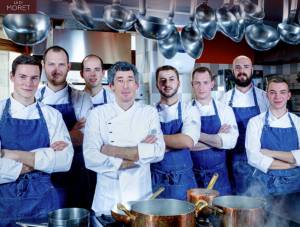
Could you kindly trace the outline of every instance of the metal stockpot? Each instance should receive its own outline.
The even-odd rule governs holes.
[[[262,199],[258,198],[243,196],[221,196],[214,199],[212,204],[217,207],[223,210],[223,214],[221,214],[221,227],[254,227],[264,226],[264,217],[265,219],[264,206],[266,205],[266,201]]]
[[[200,202],[196,205],[186,201],[171,199],[154,199],[156,200],[140,201],[132,205],[131,210],[132,211],[124,210],[130,218],[132,227],[150,226],[153,227],[176,226],[177,227],[195,227],[195,218],[198,214],[198,211],[209,205],[205,202]]]
[[[24,227],[28,226],[43,227],[89,227],[90,223],[90,212],[87,210],[83,208],[62,208],[64,209],[59,209],[48,213],[48,224],[39,224],[26,222],[21,221],[16,223],[17,224]]]

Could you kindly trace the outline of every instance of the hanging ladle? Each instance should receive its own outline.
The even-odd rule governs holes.
[[[230,0],[224,0],[222,7],[217,10],[216,12],[216,16],[218,23],[218,30],[219,30],[225,35],[230,38],[239,36],[238,35],[238,22],[236,17],[230,10],[232,6],[230,3]]]
[[[265,16],[264,7],[264,0],[258,0],[258,4],[254,4],[251,0],[240,0],[240,5],[243,9],[245,12],[246,17],[247,21],[246,23],[249,24],[255,23],[262,20]]]
[[[168,37],[171,33],[174,25],[173,21],[172,21],[174,13],[170,12],[169,17],[168,19],[164,19],[152,16],[146,16],[146,0],[139,0],[139,15],[135,24],[135,28],[140,34],[146,38],[148,38],[158,40],[164,39]]]
[[[196,8],[195,15],[195,19],[197,27],[202,34],[205,39],[212,40],[215,36],[217,29],[217,23],[216,19],[215,10],[208,6],[208,0],[204,0],[204,2],[198,6]]]
[[[250,25],[246,28],[245,37],[248,44],[248,45],[254,49],[261,51],[265,51],[270,49],[275,46],[279,42],[280,38],[279,34],[276,29],[269,25],[264,24],[262,20],[256,23],[251,25]],[[261,10],[264,11],[264,5],[261,5]],[[265,1],[261,0],[259,0],[263,3]]]
[[[126,31],[130,29],[136,21],[136,17],[133,11],[121,6],[121,4],[120,6],[121,0],[113,0],[112,5],[109,5],[104,7],[104,11],[103,18],[106,25],[115,30],[120,31]]]
[[[70,3],[70,7],[69,7],[73,17],[84,27],[88,29],[94,29],[95,27],[94,19],[93,19],[90,8],[88,6],[85,0],[72,0],[72,3]]]
[[[278,24],[278,28],[277,28],[280,35],[281,40],[287,43],[294,45],[296,45],[300,43],[300,25],[294,22],[297,9],[297,0],[292,0],[290,9],[290,13],[289,10],[289,0],[284,0],[283,12],[283,16],[282,23]]]
[[[237,36],[234,36],[230,37],[233,41],[238,42],[240,42],[243,38],[245,31],[245,13],[244,8],[240,5],[238,0],[234,0],[234,1],[233,5],[230,10],[232,14],[236,17],[237,21]]]
[[[185,52],[193,58],[196,59],[200,57],[202,53],[204,46],[202,36],[200,32],[196,26],[194,25],[195,9],[196,0],[191,0],[191,6],[190,10],[191,14],[189,23],[184,27],[183,28],[181,32],[181,42]]]
[[[158,43],[159,49],[163,56],[168,59],[174,57],[178,50],[178,46],[181,45],[180,37],[176,27],[174,24],[171,33],[167,38],[160,40],[158,40]],[[170,17],[172,17],[173,19],[175,7],[176,3],[175,0],[171,0],[170,13]]]

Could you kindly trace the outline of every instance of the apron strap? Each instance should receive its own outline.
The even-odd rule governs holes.
[[[259,107],[256,94],[255,89],[255,87],[252,83],[252,89],[254,102],[256,107],[258,107],[259,110]],[[228,104],[231,108],[233,105],[233,100],[235,93],[235,88],[233,88],[231,97],[229,102]],[[259,111],[260,113],[260,110]]]
[[[104,104],[107,104],[107,96],[106,91],[103,87],[103,92]]]
[[[43,98],[44,100],[44,95],[46,87],[43,87],[41,90],[41,95],[39,99],[37,100],[41,102],[42,102]]]

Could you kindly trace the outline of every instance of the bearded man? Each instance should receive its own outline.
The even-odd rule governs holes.
[[[222,102],[233,108],[239,131],[239,135],[236,147],[228,153],[228,166],[233,193],[238,194],[242,194],[247,193],[252,175],[254,170],[248,163],[245,147],[245,135],[247,126],[249,119],[267,110],[269,105],[268,98],[267,100],[266,92],[254,86],[252,82],[253,72],[253,67],[251,59],[249,57],[241,55],[237,57],[233,60],[233,70],[235,85],[235,87],[225,93]]]
[[[178,93],[178,89],[180,84],[178,71],[172,66],[167,65],[159,67],[156,71],[156,85],[161,95],[160,100],[156,107],[158,111],[162,131],[164,135],[164,139],[166,146],[166,152],[163,160],[157,163],[151,163],[152,187],[155,192],[158,188],[163,186],[165,189],[159,198],[171,198],[175,199],[186,200],[187,195],[186,191],[197,186],[193,171],[193,163],[191,157],[190,149],[199,141],[201,122],[195,106],[191,106],[189,107],[180,100]]]

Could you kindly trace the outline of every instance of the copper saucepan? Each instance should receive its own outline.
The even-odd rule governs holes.
[[[117,205],[116,205],[112,208],[111,213],[112,216],[116,221],[121,222],[127,224],[131,223],[129,222],[131,221],[129,216],[125,214],[126,213],[122,210],[118,209]],[[157,191],[152,194],[152,196],[147,200],[151,200],[154,199],[162,193],[165,189],[164,187],[160,187]],[[131,206],[138,201],[128,201],[127,203],[123,204],[127,210],[131,210]]]
[[[135,227],[139,227],[143,226],[150,227],[163,227],[167,226],[186,227],[193,227],[196,225],[195,216],[197,216],[199,211],[208,205],[206,201],[199,201],[196,205],[189,202],[180,200],[172,199],[157,199],[153,200],[141,201],[134,203],[131,207],[131,211],[128,211],[122,204],[118,204],[118,208],[122,210],[127,214],[130,219],[130,226]]]

